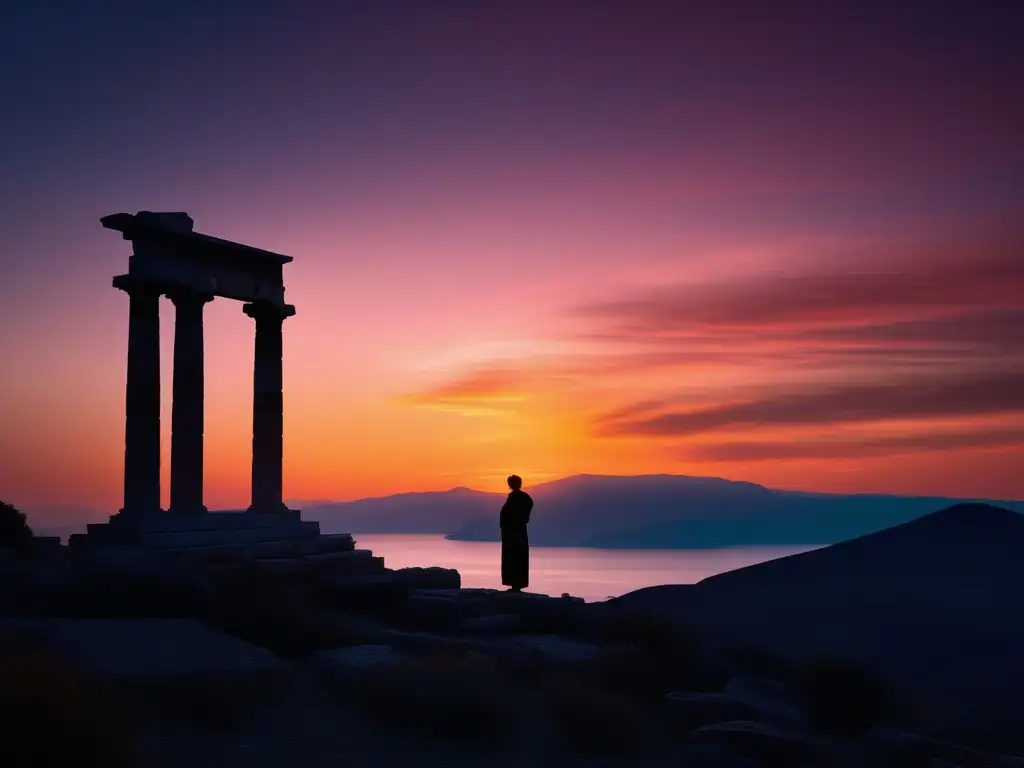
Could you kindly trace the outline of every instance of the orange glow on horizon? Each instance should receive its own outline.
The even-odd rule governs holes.
[[[511,471],[534,483],[578,473],[714,475],[782,488],[1024,499],[1024,219],[1021,215],[1021,47],[995,8],[934,9],[935,24],[888,3],[847,13],[752,2],[750,14],[712,4],[680,16],[676,3],[613,7],[588,15],[558,4],[475,3],[457,11],[424,2],[392,15],[371,2],[226,6],[181,1],[158,11],[141,2],[103,11],[57,14],[25,2],[5,22],[6,99],[2,226],[5,263],[0,282],[0,498],[54,522],[107,515],[121,507],[128,302],[109,282],[125,270],[132,247],[98,222],[116,211],[188,211],[200,232],[289,255],[285,298],[298,312],[284,324],[284,495],[288,500],[339,499],[462,486],[499,491]],[[236,302],[219,299],[206,306],[205,501],[212,510],[245,507],[250,501],[253,322]],[[163,500],[169,491],[173,306],[162,302]]]

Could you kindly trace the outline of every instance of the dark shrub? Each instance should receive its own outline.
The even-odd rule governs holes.
[[[135,765],[135,749],[130,732],[130,721],[120,709],[116,710],[93,691],[87,691],[86,683],[73,669],[29,639],[9,636],[0,639],[0,766],[94,765],[114,768]]]
[[[712,657],[703,651],[699,638],[694,631],[658,616],[609,613],[598,625],[591,639],[604,644],[595,672],[602,686],[646,704],[659,706],[665,693],[681,690],[711,691],[722,689],[729,675],[723,673]]]
[[[0,547],[10,549],[20,555],[31,554],[33,541],[33,533],[24,514],[12,505],[5,502],[0,502]]]
[[[592,676],[579,674],[564,674],[544,683],[542,689],[553,729],[561,741],[569,747],[588,753],[623,755],[638,751],[651,731],[649,714],[632,699],[607,689]]]
[[[665,694],[688,686],[678,686],[679,678],[688,678],[692,670],[688,659],[668,661],[663,655],[629,646],[608,646],[603,649],[594,667],[594,681],[611,693],[628,698],[637,704],[653,707],[659,705]]]
[[[633,646],[639,649],[661,653],[674,652],[687,652],[696,645],[696,634],[690,630],[682,627],[668,618],[650,614],[635,614],[616,611],[609,611],[596,627],[596,639],[609,644],[620,644]]]
[[[425,729],[435,735],[457,741],[508,741],[518,736],[523,716],[522,693],[488,656],[455,650],[439,650],[383,667],[346,689],[367,714],[383,722]]]
[[[801,669],[798,676],[800,688],[813,727],[823,731],[852,736],[860,735],[871,727],[890,724],[905,718],[906,713],[893,689],[879,672],[858,662],[841,658],[824,656],[812,660]]]

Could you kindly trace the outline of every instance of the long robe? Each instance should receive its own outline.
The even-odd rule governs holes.
[[[527,493],[518,490],[510,492],[500,512],[501,544],[501,570],[502,584],[515,589],[525,589],[529,584],[529,546],[527,528],[534,501]]]

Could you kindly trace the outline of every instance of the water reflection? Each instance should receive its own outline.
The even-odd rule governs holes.
[[[590,601],[607,599],[644,587],[665,584],[694,583],[708,576],[795,553],[812,550],[817,547],[747,547],[711,550],[610,550],[586,548],[547,548],[535,547],[531,549],[531,579],[529,591],[557,595],[567,592]],[[462,576],[463,586],[501,589],[499,568],[500,552],[498,543],[450,541],[436,535],[358,534],[356,538],[358,548],[367,548],[384,557],[388,568],[432,565],[458,569]]]

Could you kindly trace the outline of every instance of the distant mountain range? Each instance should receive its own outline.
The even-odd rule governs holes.
[[[621,476],[579,475],[527,488],[537,503],[530,526],[530,543],[541,546],[576,546],[610,548],[710,548],[735,546],[828,544],[888,528],[963,501],[993,503],[1024,514],[1024,502],[883,495],[838,495],[776,490],[752,483],[715,478],[669,475]],[[505,495],[460,488],[439,492],[412,493],[348,502],[319,503],[303,509],[304,518],[320,520],[324,532],[445,534],[449,539],[471,541],[498,541],[497,518]]]

